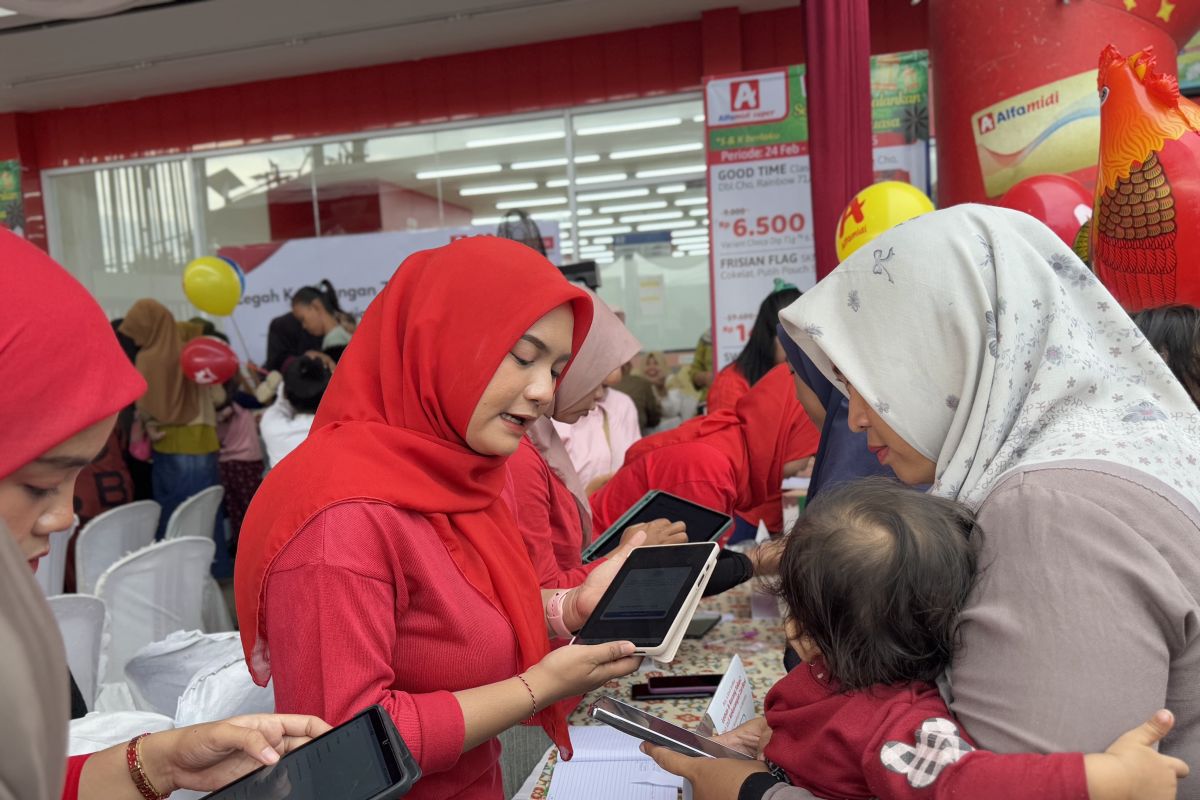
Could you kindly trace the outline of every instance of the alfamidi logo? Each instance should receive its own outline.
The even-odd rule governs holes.
[[[1035,100],[1019,105],[1011,105],[1007,108],[994,112],[990,111],[980,116],[977,122],[979,135],[984,135],[993,131],[1004,123],[1031,113],[1060,104],[1060,93],[1056,90]]]

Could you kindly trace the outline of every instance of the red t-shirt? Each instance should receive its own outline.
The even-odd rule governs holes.
[[[751,387],[749,383],[735,363],[731,363],[717,373],[710,387],[707,397],[707,413],[713,413],[722,409],[734,410],[739,400],[750,391]]]
[[[282,550],[267,574],[264,612],[277,711],[318,715],[335,726],[375,702],[385,706],[424,774],[407,797],[502,800],[499,740],[493,739],[462,754],[465,731],[462,710],[452,692],[504,680],[519,672],[515,637],[510,623],[465,577],[425,517],[378,501],[343,501],[318,512]]]
[[[510,480],[501,496],[509,505],[524,540],[542,588],[570,588],[582,583],[590,572],[602,563],[603,558],[585,566],[582,562],[583,532],[578,501],[551,469],[532,442],[524,437],[517,451],[507,462]]]
[[[819,796],[855,800],[873,798],[928,800],[1007,800],[1017,797],[1088,800],[1083,756],[1079,753],[1045,755],[1023,754],[1003,755],[976,749],[971,739],[954,718],[934,686],[922,683],[871,687],[870,691],[841,694],[825,679],[819,662],[799,665],[775,684],[764,700],[765,716],[772,733],[764,755],[787,772],[793,783]]]
[[[85,754],[67,758],[67,767],[61,800],[77,800],[79,793],[79,782],[84,765],[91,754]]]

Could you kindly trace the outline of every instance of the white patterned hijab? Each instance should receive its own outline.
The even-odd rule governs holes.
[[[961,205],[926,214],[888,231],[850,257],[780,315],[787,332],[835,385],[832,362],[899,436],[937,465],[932,492],[977,508],[1003,474],[1022,466],[1071,459],[1101,460],[1136,468],[1175,488],[1200,509],[1200,417],[1191,399],[1125,312],[1072,251],[1044,225],[1023,213],[982,205]]]

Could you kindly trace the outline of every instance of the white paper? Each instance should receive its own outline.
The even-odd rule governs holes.
[[[760,545],[770,540],[771,536],[766,526],[764,521],[760,519],[755,539],[756,544]]]
[[[755,717],[755,705],[753,689],[749,682],[747,674],[739,656],[735,654],[705,713],[701,732],[709,736],[724,734]]]

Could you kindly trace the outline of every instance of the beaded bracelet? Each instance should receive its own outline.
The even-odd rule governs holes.
[[[532,702],[532,710],[527,720],[531,720],[538,713],[538,706],[536,697],[532,689],[523,674],[519,674],[515,677],[524,685],[528,692]]]
[[[154,787],[145,773],[141,759],[140,746],[141,740],[150,734],[142,733],[131,739],[126,748],[126,758],[130,776],[139,792],[145,800],[167,800],[168,795],[160,794]]]

